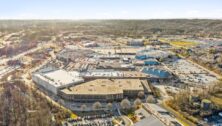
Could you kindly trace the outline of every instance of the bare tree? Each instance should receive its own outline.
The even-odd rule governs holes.
[[[108,103],[106,106],[108,110],[112,110],[113,106],[112,103]]]
[[[63,99],[59,99],[58,102],[60,105],[60,107],[65,104],[64,100]]]
[[[87,108],[88,107],[84,104],[82,105],[81,106],[81,111],[85,111]]]
[[[138,94],[138,95],[139,98],[143,98],[144,96],[144,92],[142,91],[141,90]]]
[[[121,106],[121,108],[126,109],[130,109],[131,107],[130,101],[127,99],[123,99],[120,104]]]
[[[134,106],[135,108],[139,106],[139,104],[140,106],[142,102],[141,101],[138,97],[134,102]]]
[[[37,95],[33,95],[33,92],[28,91],[28,88],[21,82],[18,81],[11,83],[5,83],[3,92],[0,95],[0,111],[0,120],[2,120],[3,125],[34,125],[32,126],[39,125],[50,125],[51,118],[49,106],[48,108],[47,103],[48,102]],[[29,98],[23,97],[23,93],[30,97]]]
[[[147,103],[155,103],[156,101],[154,97],[152,96],[154,95],[149,95],[146,100]]]
[[[96,110],[100,109],[102,106],[100,102],[95,102],[93,105],[93,109]]]

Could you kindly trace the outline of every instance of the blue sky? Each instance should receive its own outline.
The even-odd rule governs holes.
[[[181,18],[216,18],[222,19],[222,0],[0,0],[0,19],[158,19]]]

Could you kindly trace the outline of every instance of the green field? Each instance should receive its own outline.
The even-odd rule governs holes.
[[[198,43],[189,41],[172,41],[169,43],[173,46],[178,47],[182,47],[187,48],[192,47],[198,45]]]

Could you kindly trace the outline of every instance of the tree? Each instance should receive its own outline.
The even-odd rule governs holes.
[[[0,121],[1,119],[3,125],[30,125],[34,126],[41,125],[50,125],[51,123],[51,111],[47,101],[40,96],[39,95],[35,95],[35,92],[31,90],[31,91],[21,81],[15,81],[11,83],[7,82],[3,84],[3,89],[1,93],[0,94]],[[28,97],[24,97],[24,93],[26,96],[30,96]]]
[[[146,100],[147,103],[155,103],[156,101],[156,99],[152,96],[154,95],[149,95]]]
[[[141,105],[142,102],[141,101],[138,97],[134,102],[134,107],[136,108],[140,105]]]
[[[122,109],[130,109],[131,107],[130,101],[127,99],[123,99],[120,104]]]
[[[60,105],[60,107],[63,107],[61,106],[65,104],[65,103],[63,99],[59,99],[58,102]]]
[[[138,94],[138,95],[139,98],[143,98],[144,96],[144,92],[142,91],[141,90]]]
[[[95,102],[93,105],[93,109],[96,110],[100,109],[102,106],[100,102]]]
[[[82,105],[81,106],[81,111],[85,111],[87,108],[88,107],[84,104]]]
[[[112,110],[113,106],[112,103],[108,103],[106,106],[108,110]]]

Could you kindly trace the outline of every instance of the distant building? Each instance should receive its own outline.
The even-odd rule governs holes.
[[[124,70],[122,71],[127,70],[125,71],[131,70],[135,70],[135,66],[134,66],[131,64],[125,64],[117,62],[99,62],[99,63],[96,68],[99,69],[109,69],[120,70]]]
[[[162,68],[150,67],[144,67],[142,70],[143,73],[145,73],[154,78],[158,78],[165,79],[171,78],[174,76],[169,72],[167,71]]]
[[[128,48],[121,48],[116,50],[116,54],[121,55],[135,55],[137,53],[138,49],[130,47],[131,48],[126,47]]]
[[[108,55],[94,55],[94,58],[105,59],[112,59],[110,60],[114,59],[112,60],[116,59],[120,59],[120,55],[110,55],[106,54]]]
[[[97,47],[99,45],[95,42],[93,41],[91,42],[87,42],[82,45],[85,47]]]
[[[147,79],[148,77],[149,76],[141,72],[135,71],[122,71],[106,70],[91,70],[93,71],[89,71],[82,73],[81,72],[81,76],[85,79],[91,80],[94,79]]]
[[[50,71],[38,73],[34,73],[32,76],[32,80],[38,85],[55,94],[57,94],[58,90],[64,88],[78,84],[84,82],[83,78],[79,77],[79,73],[77,72],[67,72],[64,70],[56,70],[54,71]]]
[[[64,61],[66,62],[71,61],[75,61],[77,58],[90,57],[93,55],[94,51],[93,51],[89,49],[80,49],[73,47],[69,47],[69,50],[68,48],[64,49],[57,54],[56,57],[58,60]]]
[[[144,50],[138,53],[137,54],[136,59],[143,60],[150,58],[166,58],[171,55],[173,54],[170,52],[159,50]]]
[[[127,45],[132,46],[143,46],[144,45],[144,41],[141,39],[132,39],[134,40],[129,40],[127,43]]]
[[[150,58],[148,56],[144,54],[139,54],[141,55],[136,55],[135,58],[139,60],[144,60]]]
[[[144,61],[144,65],[146,66],[159,65],[160,63],[155,59],[149,59]]]
[[[155,59],[150,59],[152,58],[145,60],[138,60],[133,63],[134,65],[141,66],[147,66],[160,65],[160,63]]]

